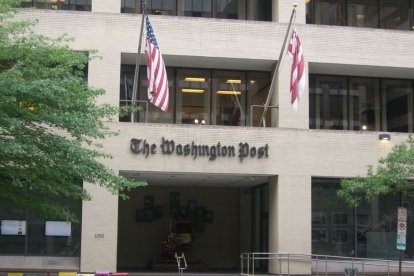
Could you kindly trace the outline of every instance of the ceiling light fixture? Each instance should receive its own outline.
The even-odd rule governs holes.
[[[187,77],[183,80],[185,81],[192,82],[205,82],[206,80],[205,78],[197,77]]]
[[[225,90],[217,90],[217,92],[216,93],[220,95],[241,95],[241,91]]]
[[[231,84],[241,84],[241,80],[233,79],[228,79],[226,82],[226,83]]]
[[[380,133],[379,136],[379,140],[384,141],[388,141],[392,138],[391,137],[389,133]]]
[[[200,94],[205,92],[205,89],[198,89],[186,88],[182,88],[182,92],[185,93],[195,93]]]

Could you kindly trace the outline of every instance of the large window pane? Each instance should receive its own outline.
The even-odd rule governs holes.
[[[314,88],[310,90],[310,102],[311,106],[310,111],[310,125],[318,129],[348,129],[347,102],[347,94],[346,77],[320,76],[315,76],[310,83],[313,81]]]
[[[395,260],[399,258],[399,253],[396,249],[397,211],[399,204],[399,197],[394,195],[388,195],[375,198],[369,202],[364,202],[356,209],[357,224],[356,228],[357,238],[357,253],[358,257],[386,259],[393,259]]]
[[[214,71],[213,75],[212,92],[213,90],[212,124],[221,125],[245,125],[246,97],[247,92],[246,85],[245,74],[241,72],[231,71]]]
[[[379,22],[378,11],[378,4],[377,0],[348,0],[348,25],[356,27],[366,27],[377,28]]]
[[[414,31],[414,0],[411,0],[410,5],[411,9],[410,7],[410,16],[411,14],[410,18],[411,18],[410,22],[411,30]]]
[[[141,1],[139,0],[121,0],[121,13],[140,13],[141,11]]]
[[[389,29],[394,29],[409,30],[409,2],[407,1],[383,0],[380,0],[380,28]]]
[[[167,15],[175,15],[176,13],[176,0],[154,0],[150,1],[148,6],[147,8],[147,12],[148,14]]]
[[[0,219],[2,232],[0,236],[0,255],[23,255],[26,253],[25,246],[25,240],[28,233],[27,224],[27,210],[15,207],[13,204],[6,202],[2,202],[0,205]],[[15,222],[18,223],[17,226],[26,227],[26,233],[18,231],[18,235],[14,235],[11,230],[3,234],[4,227],[7,227],[7,223],[11,225]]]
[[[362,201],[357,208],[351,208],[341,199],[337,195],[340,179],[312,178],[312,254],[333,255],[366,258],[391,259],[397,260],[399,257],[399,252],[395,248],[396,244],[397,212],[400,202],[399,196],[394,194],[389,194],[384,196],[374,197],[370,202]],[[408,213],[407,230],[407,249],[405,252],[405,259],[410,260],[414,258],[413,249],[414,222],[412,219],[414,216],[413,204],[405,201],[404,205],[407,209]]]
[[[177,123],[190,124],[210,124],[210,74],[208,70],[177,70],[177,88],[176,92],[177,100]]]
[[[148,102],[147,87],[147,74],[145,66],[140,66],[140,77],[139,86],[137,92],[136,105],[140,108],[134,116],[136,122],[165,123],[173,123],[174,105],[174,70],[170,69],[167,69],[167,73],[169,86],[169,105],[167,113],[163,111]],[[132,104],[133,87],[135,72],[135,65],[121,65],[120,88],[120,106],[127,106]],[[132,122],[132,114],[124,114],[120,116],[119,121],[124,122]]]
[[[312,179],[312,254],[330,255],[339,256],[347,256],[351,257],[355,255],[354,246],[354,211],[342,200],[337,197],[337,191],[339,188],[339,179]]]
[[[265,103],[269,92],[271,78],[270,73],[250,72],[252,73],[248,73],[247,84],[248,92],[246,117],[247,125],[254,126],[259,126],[261,117],[263,112],[263,103]],[[278,110],[270,107],[265,117],[266,126],[269,127],[272,125],[271,118],[271,112],[276,112]]]
[[[315,18],[315,24],[332,25],[346,25],[346,9],[345,0],[320,0],[315,2],[314,16]]]
[[[132,100],[133,88],[134,79],[135,67],[134,65],[123,65],[121,66],[120,87],[120,107],[125,106],[131,105]],[[131,114],[126,114],[122,116],[120,116],[119,121],[124,122],[130,122],[131,120]],[[145,108],[145,104],[143,107]]]
[[[213,4],[214,9],[213,13],[213,17],[218,18],[238,19],[238,0],[214,0],[214,6]]]
[[[168,112],[163,112],[147,101],[146,72],[145,66],[141,66],[137,104],[140,108],[134,116],[136,122],[169,123],[186,123],[190,124],[197,123],[223,125],[245,125],[258,126],[263,110],[263,104],[266,100],[269,91],[270,79],[270,72],[252,72],[225,70],[176,69],[167,68],[170,90],[170,102]],[[132,100],[135,65],[121,65],[119,106],[131,106]],[[271,127],[271,113],[278,110],[270,107],[266,115],[266,126]],[[122,114],[118,120],[122,122],[132,122],[132,114]]]
[[[0,205],[0,215],[2,227],[2,231],[0,235],[0,255],[22,255],[45,256],[80,256],[80,246],[81,222],[76,223],[70,223],[69,236],[62,236],[60,233],[47,235],[45,229],[46,221],[55,220],[36,214],[34,211],[19,207],[11,202],[2,202]],[[66,207],[73,212],[80,221],[81,221],[81,200],[66,200]],[[13,233],[13,227],[17,227],[17,233]],[[5,227],[9,230],[4,232]],[[15,226],[12,223],[18,222]]]
[[[382,94],[383,100],[382,111],[383,117],[387,119],[383,121],[383,130],[387,131],[402,132],[413,132],[413,93],[411,83],[411,81],[407,80],[382,80]]]
[[[350,121],[350,130],[359,130],[380,131],[380,100],[379,81],[378,79],[362,78],[350,78],[349,84],[350,108],[350,112],[351,116]]]
[[[210,0],[184,0],[184,4],[180,3],[181,7],[179,8],[178,15],[181,15],[195,17],[211,17],[212,1]]]
[[[33,7],[39,9],[43,9],[64,10],[68,10],[87,11],[91,11],[91,4],[92,0],[58,0],[60,1],[54,0],[25,0],[21,3],[21,7]]]
[[[142,66],[140,70],[140,84],[137,104],[142,108],[139,112],[139,122],[145,122],[145,116],[147,116],[147,122],[154,123],[173,123],[174,105],[174,99],[175,95],[174,91],[175,81],[174,74],[174,70],[167,68],[166,71],[168,79],[169,89],[169,101],[168,110],[169,111],[165,112],[148,102],[147,83],[147,71],[145,66]],[[148,106],[148,111],[149,112],[145,113],[145,106]]]

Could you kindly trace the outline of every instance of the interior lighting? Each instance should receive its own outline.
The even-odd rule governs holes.
[[[197,77],[187,77],[183,80],[185,81],[192,82],[205,82],[206,80],[205,78]]]
[[[185,93],[196,93],[200,94],[205,92],[205,89],[198,89],[186,88],[182,88],[182,92]]]
[[[241,95],[241,91],[225,90],[217,90],[217,92],[216,93],[220,95]]]
[[[361,129],[363,130],[367,130],[367,126],[366,125],[362,125]]]
[[[380,133],[379,136],[379,140],[384,141],[388,141],[392,138],[391,137],[389,133]]]
[[[228,79],[226,82],[228,84],[241,84],[241,80],[232,79]]]

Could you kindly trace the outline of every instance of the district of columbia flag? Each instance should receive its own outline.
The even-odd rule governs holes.
[[[292,33],[292,34],[288,48],[288,52],[292,59],[290,85],[291,103],[294,110],[297,112],[298,102],[305,90],[306,81],[305,66],[304,57],[302,48],[301,43],[295,29]]]
[[[169,88],[167,75],[165,65],[162,56],[150,22],[147,14],[145,14],[146,24],[146,45],[145,49],[147,60],[147,87],[148,98],[151,103],[165,112],[168,111],[169,99]]]

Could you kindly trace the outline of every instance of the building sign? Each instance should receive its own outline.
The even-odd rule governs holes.
[[[135,154],[139,154],[144,155],[146,159],[148,156],[157,154],[170,155],[174,155],[186,157],[191,157],[195,159],[198,157],[205,157],[212,161],[213,161],[217,158],[230,158],[237,157],[241,162],[247,158],[256,158],[260,159],[269,157],[269,148],[268,144],[257,146],[244,142],[240,142],[236,145],[224,145],[219,142],[211,145],[203,145],[197,144],[193,141],[190,143],[185,144],[177,143],[173,140],[169,140],[162,137],[160,144],[152,143],[149,142],[145,139],[131,138],[130,150]]]
[[[407,209],[403,207],[399,207],[398,209],[398,213],[397,238],[397,250],[406,250],[406,243],[407,223]]]

